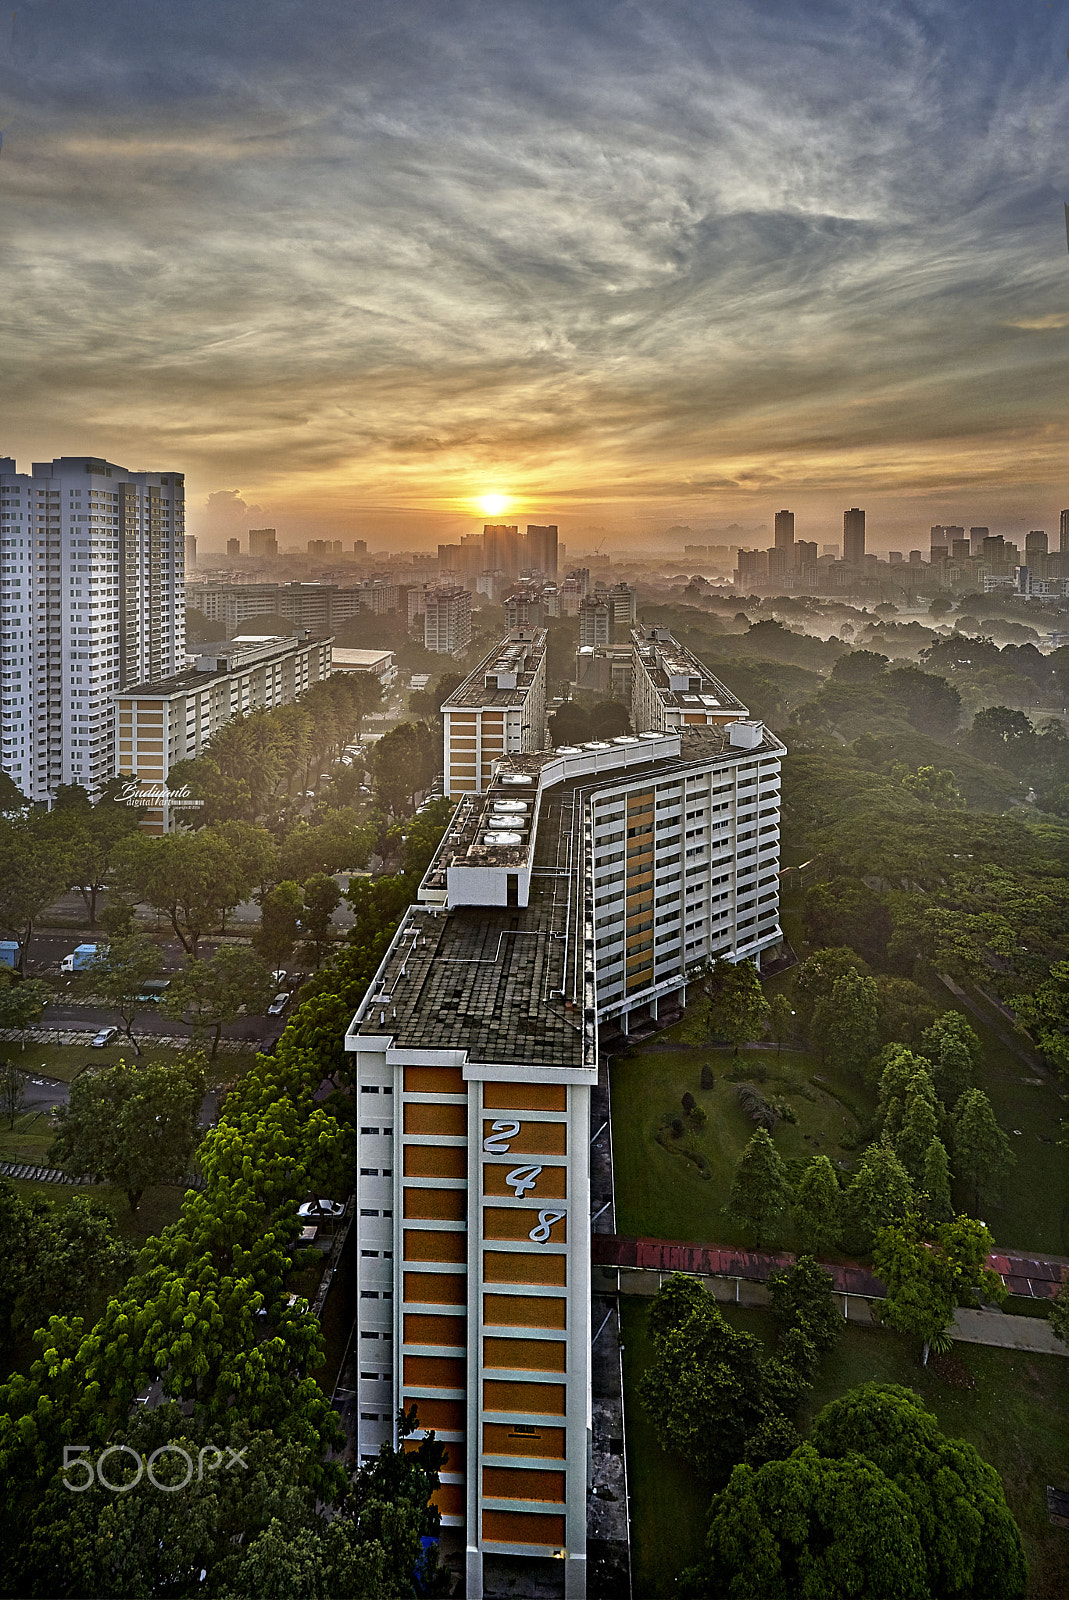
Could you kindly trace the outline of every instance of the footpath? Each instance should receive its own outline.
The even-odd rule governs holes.
[[[766,1284],[771,1273],[795,1262],[790,1253],[749,1251],[720,1246],[650,1239],[634,1239],[611,1234],[595,1234],[591,1242],[596,1284],[605,1292],[610,1286],[619,1294],[654,1296],[664,1276],[677,1271],[703,1278],[716,1297],[752,1305],[767,1304]],[[954,1337],[967,1342],[1069,1357],[1069,1347],[1056,1339],[1047,1320],[997,1311],[959,1309],[952,1327]],[[1052,1300],[1069,1270],[1069,1260],[1057,1257],[1036,1257],[1017,1252],[997,1252],[988,1258],[988,1266],[998,1273],[1013,1296]],[[875,1274],[860,1265],[821,1262],[832,1277],[836,1294],[842,1297],[845,1319],[870,1321],[870,1303],[885,1297],[885,1288]]]

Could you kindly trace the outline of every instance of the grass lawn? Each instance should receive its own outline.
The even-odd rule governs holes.
[[[803,1435],[818,1409],[850,1388],[871,1380],[913,1387],[936,1414],[945,1433],[968,1440],[1000,1473],[1008,1501],[1021,1529],[1030,1568],[1029,1600],[1059,1600],[1064,1594],[1069,1534],[1048,1524],[1045,1493],[1047,1483],[1069,1488],[1069,1359],[960,1344],[954,1350],[976,1379],[975,1389],[949,1388],[933,1371],[922,1369],[915,1344],[880,1328],[851,1324],[824,1362],[800,1422]],[[636,1394],[636,1380],[653,1353],[644,1327],[648,1301],[625,1297],[622,1301],[628,1466],[632,1511],[634,1592],[652,1600],[672,1594],[675,1574],[700,1556],[709,1496],[683,1461],[662,1452]],[[773,1325],[767,1311],[729,1306],[721,1307],[731,1324],[773,1342]]]
[[[803,1159],[817,1150],[850,1167],[856,1154],[841,1147],[840,1140],[858,1129],[859,1117],[851,1107],[860,1099],[857,1087],[841,1081],[811,1053],[791,1050],[743,1050],[736,1060],[730,1050],[669,1048],[674,1030],[669,1030],[656,1041],[662,1048],[644,1048],[629,1060],[616,1060],[612,1067],[613,1142],[618,1230],[621,1234],[739,1245],[752,1243],[723,1211],[735,1166],[755,1127],[738,1103],[735,1084],[726,1081],[723,1074],[739,1069],[750,1082],[761,1068],[768,1074],[759,1088],[766,1099],[788,1103],[796,1113],[798,1124],[780,1123],[774,1138],[783,1159]],[[707,1113],[707,1123],[679,1141],[704,1157],[712,1176],[704,1179],[695,1163],[655,1142],[663,1113],[681,1113],[681,1095],[689,1089]],[[700,1071],[707,1060],[717,1080],[712,1090],[700,1090]]]
[[[142,1054],[139,1058],[125,1039],[104,1049],[94,1049],[86,1045],[71,1046],[29,1041],[24,1052],[17,1043],[10,1046],[15,1067],[29,1075],[47,1077],[69,1083],[87,1066],[111,1065],[121,1059],[164,1061],[174,1059],[181,1053],[171,1048],[153,1046],[151,1036],[135,1035],[142,1047]],[[255,1058],[255,1051],[220,1054],[209,1071],[209,1083],[231,1083],[248,1070]]]
[[[106,1184],[78,1186],[5,1178],[0,1181],[10,1183],[22,1200],[39,1197],[61,1206],[66,1205],[75,1194],[91,1197],[113,1214],[119,1235],[133,1243],[141,1243],[177,1219],[185,1191],[176,1186],[156,1186],[146,1190],[136,1213],[131,1213],[125,1193]]]

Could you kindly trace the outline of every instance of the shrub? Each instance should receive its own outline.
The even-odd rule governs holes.
[[[701,1090],[711,1090],[714,1086],[715,1082],[715,1078],[709,1063],[704,1063],[701,1069],[700,1084]]]

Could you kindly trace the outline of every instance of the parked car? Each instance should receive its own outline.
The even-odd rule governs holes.
[[[320,1198],[304,1202],[298,1208],[298,1217],[313,1219],[320,1218],[340,1218],[344,1213],[346,1204],[325,1198]]]
[[[104,1048],[111,1044],[118,1037],[120,1029],[113,1025],[104,1028],[95,1035],[91,1042],[91,1048]]]
[[[288,975],[285,969],[277,969],[272,972],[272,981],[277,991],[281,991],[286,981]]]
[[[282,1014],[290,1000],[291,996],[289,992],[284,992],[277,995],[269,1006],[267,1014],[270,1016],[276,1016]]]

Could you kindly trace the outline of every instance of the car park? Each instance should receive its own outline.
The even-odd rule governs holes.
[[[104,1048],[111,1044],[118,1037],[120,1029],[113,1025],[101,1029],[94,1037],[91,1042],[91,1048]]]
[[[277,995],[268,1007],[267,1015],[271,1016],[277,1016],[282,1014],[290,1000],[291,996],[289,992],[284,992]]]

